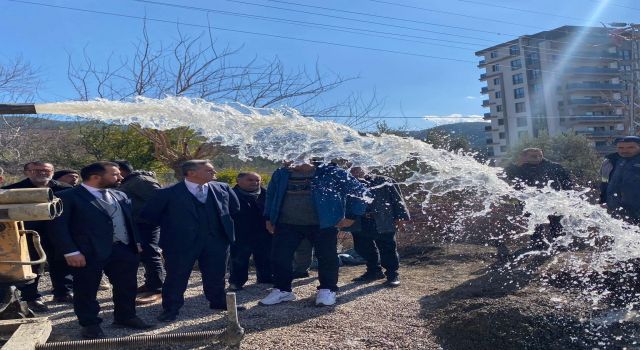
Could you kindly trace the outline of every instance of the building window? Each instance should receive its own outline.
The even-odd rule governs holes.
[[[504,132],[500,132],[499,134],[499,138],[501,139],[505,139],[506,137],[506,133]]]
[[[507,147],[505,146],[500,146],[500,151],[503,153],[507,152]]]
[[[490,54],[490,58],[494,58],[498,57],[498,51],[492,51]]]
[[[518,139],[523,139],[528,138],[529,134],[528,131],[519,131],[518,134]]]
[[[629,50],[624,50],[620,53],[622,53],[622,56],[623,60],[631,60],[631,51]]]
[[[595,147],[603,147],[607,146],[607,142],[605,141],[596,141],[595,143]]]
[[[532,69],[528,71],[528,79],[530,79],[531,80],[540,78],[542,73],[541,74],[541,70],[537,69]]]
[[[530,91],[533,93],[537,93],[541,91],[541,85],[539,84],[532,84],[530,87]]]
[[[522,68],[522,63],[520,59],[516,59],[511,61],[511,68],[512,70],[516,70]]]
[[[502,92],[500,91],[496,91],[495,94],[495,98],[498,99],[502,98]]]
[[[505,124],[505,123],[504,119],[498,119],[498,125],[500,126]]]
[[[493,84],[496,85],[500,85],[501,83],[501,79],[499,78],[494,78],[493,80]]]
[[[512,76],[513,84],[520,84],[524,82],[523,73],[519,73]]]
[[[520,53],[520,49],[518,45],[511,45],[509,49],[510,55],[519,55]]]
[[[516,118],[517,127],[526,127],[528,125],[527,120],[526,118]]]
[[[502,112],[502,105],[497,105],[496,108],[496,112]]]
[[[524,88],[518,88],[514,89],[514,98],[523,98],[525,95]]]
[[[491,70],[492,68],[492,72],[496,72],[500,71],[500,65],[498,64],[494,64],[493,66],[492,64]]]
[[[519,102],[515,104],[515,109],[516,113],[519,113],[526,112],[526,106],[524,102]]]

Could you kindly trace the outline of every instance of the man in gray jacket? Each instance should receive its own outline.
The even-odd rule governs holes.
[[[410,219],[409,213],[406,206],[400,189],[396,181],[389,177],[367,173],[367,169],[360,167],[352,167],[350,173],[367,187],[374,201],[368,204],[365,214],[359,218],[351,229],[353,236],[355,250],[367,261],[367,270],[363,275],[354,279],[355,282],[367,282],[387,278],[386,285],[390,287],[396,287],[400,285],[398,273],[399,265],[399,256],[397,251],[396,234],[396,229],[406,221]],[[385,274],[381,273],[384,266]]]
[[[161,187],[155,177],[155,173],[144,171],[135,171],[128,161],[124,160],[118,160],[113,162],[117,164],[124,179],[123,179],[118,189],[125,193],[132,200],[132,209],[134,220],[142,239],[142,251],[140,255],[140,259],[145,269],[145,281],[143,285],[138,288],[138,295],[137,302],[139,305],[144,304],[148,304],[161,301],[161,292],[164,272],[162,263],[161,250],[159,247],[160,231],[160,227],[156,225],[149,223],[140,218],[140,214],[145,204],[155,193]]]

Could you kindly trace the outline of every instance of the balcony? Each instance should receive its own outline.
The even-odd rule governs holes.
[[[481,94],[488,94],[490,91],[494,91],[492,90],[491,90],[487,87],[482,87],[481,90]]]
[[[480,79],[478,80],[482,81],[486,80],[487,76],[487,75],[488,74],[484,73],[480,75]]]
[[[484,107],[488,107],[493,104],[495,104],[495,102],[491,102],[490,100],[483,100],[482,105]]]
[[[576,68],[568,69],[567,72],[575,74],[603,75],[601,74],[608,75],[612,75],[619,74],[619,69],[617,68],[592,67],[591,67],[580,67]]]
[[[499,145],[500,143],[496,141],[495,141],[492,139],[486,139],[486,144],[489,145]]]
[[[484,113],[484,115],[483,119],[485,120],[489,120],[497,117],[495,116],[490,113]]]
[[[607,116],[567,116],[566,119],[567,120],[574,123],[583,123],[587,124],[592,123],[605,123],[620,122],[626,120],[625,116],[621,115],[609,115]]]
[[[592,105],[590,106],[597,105],[624,105],[623,101],[610,99],[594,98],[587,98],[585,99],[572,99],[568,101],[568,105]]]
[[[478,66],[478,68],[482,68],[486,65],[486,61],[484,60],[480,60]]]
[[[580,130],[575,132],[578,134],[584,135],[591,138],[606,138],[624,136],[624,131],[619,131],[615,130],[611,131],[594,131]]]
[[[579,51],[572,54],[573,55],[577,57],[585,57],[588,59],[618,59],[620,55],[616,52],[612,53],[607,51],[593,52],[595,51]]]
[[[623,90],[624,88],[623,84],[601,83],[570,83],[566,85],[566,89],[575,91],[580,90]]]

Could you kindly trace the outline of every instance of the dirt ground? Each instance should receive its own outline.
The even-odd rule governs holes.
[[[241,349],[525,349],[545,349],[622,348],[620,341],[632,344],[628,330],[621,329],[616,343],[602,338],[615,337],[585,326],[581,316],[582,308],[561,292],[539,286],[515,270],[505,274],[495,272],[494,248],[478,245],[457,244],[424,247],[419,254],[405,257],[401,271],[401,286],[392,290],[379,283],[357,284],[350,281],[364,271],[364,266],[341,267],[337,306],[317,308],[313,305],[317,283],[316,275],[293,282],[297,301],[267,307],[258,305],[258,301],[268,294],[269,285],[257,285],[252,278],[236,298],[249,309],[239,313],[240,324],[247,331]],[[226,313],[210,311],[202,294],[200,275],[196,270],[192,275],[184,306],[177,322],[168,325],[159,323],[157,328],[145,333],[136,333],[112,327],[112,305],[109,291],[100,293],[104,321],[103,327],[108,337],[218,329],[224,326]],[[52,311],[49,315],[54,324],[50,341],[79,339],[79,328],[70,305],[50,304]],[[141,317],[153,322],[162,309],[157,304],[137,308]]]

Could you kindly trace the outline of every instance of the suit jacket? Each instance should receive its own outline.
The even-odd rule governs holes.
[[[63,255],[79,250],[89,261],[101,261],[107,259],[111,254],[113,243],[113,224],[111,218],[98,201],[83,185],[57,193],[57,196],[62,200],[64,209],[62,215],[51,222],[56,234],[54,241],[57,253]],[[130,240],[129,245],[133,251],[137,253],[137,248],[136,244],[141,242],[137,227],[133,223],[131,202],[123,192],[111,189],[110,191],[121,206],[125,219]]]
[[[158,190],[154,196],[147,202],[140,215],[141,219],[161,226],[160,247],[167,252],[179,252],[191,249],[198,235],[197,210],[193,201],[193,196],[187,188],[185,183],[182,181],[172,186]],[[213,195],[218,212],[211,215],[218,214],[224,230],[223,233],[230,243],[234,242],[235,238],[234,223],[231,216],[240,211],[240,205],[237,197],[233,190],[227,184],[218,182],[211,182],[207,184],[209,191],[209,196]]]

